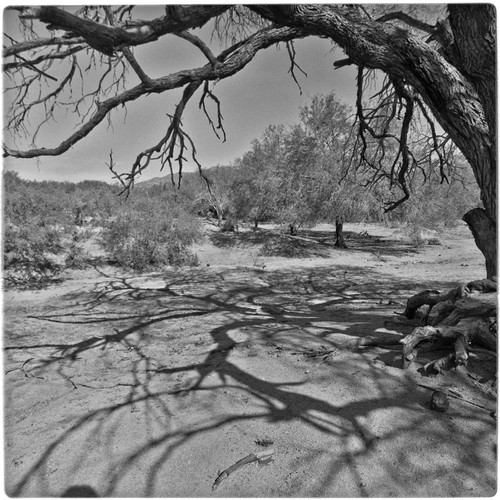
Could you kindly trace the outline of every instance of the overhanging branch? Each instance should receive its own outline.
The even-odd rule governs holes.
[[[4,156],[11,156],[19,158],[30,158],[42,156],[56,156],[61,154],[85,137],[105,119],[113,109],[151,93],[162,93],[169,90],[186,86],[193,82],[200,82],[226,78],[238,72],[250,62],[257,52],[276,43],[306,36],[302,30],[288,27],[269,27],[261,30],[243,42],[222,52],[217,58],[219,64],[215,65],[209,63],[203,67],[190,70],[184,70],[156,79],[141,83],[134,87],[97,104],[97,108],[89,118],[71,135],[54,148],[37,148],[26,150],[16,150],[4,146]]]
[[[134,46],[151,42],[169,33],[175,33],[202,26],[212,18],[219,15],[230,7],[226,5],[190,5],[186,6],[173,6],[174,10],[170,9],[166,16],[149,21],[129,21],[120,26],[110,26],[77,16],[57,7],[47,6],[24,8],[20,17],[30,19],[36,19],[46,24],[48,29],[65,31],[73,37],[82,37],[90,46],[106,55],[112,55],[115,50],[119,50],[125,46]]]

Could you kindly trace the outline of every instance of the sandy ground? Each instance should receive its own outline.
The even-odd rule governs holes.
[[[302,242],[295,258],[259,256],[259,234],[227,235],[196,247],[202,265],[191,269],[176,269],[140,276],[110,268],[72,272],[66,281],[39,291],[5,291],[4,296],[5,491],[12,496],[58,496],[78,493],[102,496],[219,497],[331,496],[490,496],[496,492],[496,422],[487,411],[454,398],[447,413],[432,412],[428,405],[431,391],[416,384],[454,383],[402,369],[401,349],[345,347],[365,335],[391,335],[400,338],[410,330],[385,321],[404,308],[404,300],[425,288],[446,290],[460,283],[484,277],[483,259],[465,225],[439,234],[442,245],[415,248],[399,240],[392,230],[376,225],[347,224],[349,251],[332,248],[327,225],[312,231],[324,243]],[[273,450],[270,460],[247,464],[212,488],[219,473],[250,454]]]

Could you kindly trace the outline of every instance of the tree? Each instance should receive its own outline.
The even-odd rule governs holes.
[[[345,247],[341,232],[344,219],[367,216],[370,196],[365,190],[360,189],[361,176],[348,170],[348,159],[354,146],[351,132],[353,112],[351,108],[337,99],[334,93],[313,96],[310,103],[300,108],[300,122],[288,127],[281,125],[267,127],[260,139],[253,140],[251,150],[235,163],[234,167],[239,173],[239,180],[233,186],[233,205],[240,212],[240,217],[253,220],[255,228],[263,218],[271,219],[287,228],[291,234],[296,234],[300,227],[313,225],[320,221],[335,222],[339,231],[338,246]]]
[[[464,217],[486,259],[487,276],[496,275],[496,30],[494,6],[489,4],[449,4],[442,18],[426,22],[402,11],[388,11],[379,16],[361,5],[309,5],[253,5],[247,6],[211,5],[167,6],[164,15],[152,20],[135,20],[133,7],[85,7],[74,13],[55,7],[13,7],[18,11],[24,38],[19,42],[11,38],[3,53],[9,59],[4,68],[12,82],[13,97],[6,126],[15,133],[24,130],[37,107],[44,107],[42,125],[58,112],[56,105],[73,106],[80,112],[81,121],[77,129],[55,146],[19,149],[11,145],[4,145],[5,155],[23,158],[62,154],[89,134],[117,108],[145,96],[183,88],[182,97],[160,141],[139,154],[123,182],[129,188],[137,175],[155,159],[172,169],[172,162],[177,161],[180,174],[188,149],[196,162],[196,148],[182,126],[183,111],[196,92],[201,89],[200,105],[205,111],[208,100],[215,102],[217,111],[214,119],[207,115],[214,131],[224,137],[219,103],[209,83],[232,76],[248,64],[257,52],[277,43],[284,42],[290,55],[292,76],[297,69],[292,40],[309,36],[328,38],[345,50],[347,58],[336,62],[337,67],[354,64],[358,67],[357,125],[361,144],[361,161],[374,169],[374,179],[389,176],[404,195],[387,208],[393,208],[409,197],[407,182],[415,168],[420,168],[425,158],[417,158],[409,147],[408,136],[412,122],[419,116],[428,122],[433,153],[428,155],[428,162],[436,165],[445,178],[446,158],[443,150],[449,139],[460,149],[471,166],[481,193],[482,206]],[[208,61],[206,65],[153,78],[146,74],[132,52],[134,46],[153,43],[168,33],[181,37],[201,50]],[[215,56],[209,46],[189,30],[214,22],[217,31],[233,44]],[[386,76],[382,89],[375,96],[376,103],[366,110],[363,100],[368,74],[380,69]],[[69,103],[66,98],[79,74],[86,81],[86,68],[102,72],[97,86],[90,89],[82,85],[82,94]],[[381,165],[386,141],[392,142],[396,152],[387,171]],[[136,73],[139,83],[130,87],[124,78],[128,67]],[[41,23],[59,34],[46,38],[37,35]],[[67,71],[59,82],[51,73],[58,64]],[[37,127],[31,135],[34,144],[38,131]],[[436,121],[446,138],[435,125],[432,116]],[[391,131],[397,124],[398,134]]]
[[[223,221],[231,214],[231,192],[235,174],[232,168],[220,165],[210,169],[209,173],[203,174],[206,182],[198,201],[202,201],[208,205],[211,212],[215,214],[218,222],[218,226],[224,229]],[[234,221],[229,222],[234,226]],[[230,215],[236,215],[234,213]]]
[[[268,126],[262,135],[261,139],[253,139],[251,150],[235,161],[234,167],[238,173],[232,192],[232,205],[238,218],[249,219],[253,222],[254,229],[258,228],[259,223],[274,216],[276,212],[277,199],[279,195],[280,185],[280,180],[277,174],[278,165],[282,160],[281,154],[284,131],[284,126]]]

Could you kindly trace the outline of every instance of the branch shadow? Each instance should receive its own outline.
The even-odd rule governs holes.
[[[408,478],[424,474],[430,480],[454,473],[473,480],[485,462],[479,443],[491,434],[491,422],[467,411],[459,418],[481,423],[481,433],[463,429],[459,436],[455,423],[421,410],[426,393],[412,379],[374,363],[375,356],[369,347],[347,345],[341,338],[360,339],[375,333],[388,309],[387,300],[404,296],[420,286],[414,282],[356,268],[322,268],[265,272],[247,269],[175,271],[147,277],[117,277],[106,275],[91,290],[68,293],[51,312],[26,315],[25,320],[36,327],[38,341],[17,343],[15,327],[6,336],[6,367],[21,364],[6,382],[7,400],[15,404],[17,396],[28,393],[27,383],[49,388],[55,402],[47,405],[35,430],[44,429],[57,401],[66,400],[67,408],[41,450],[20,473],[7,466],[12,475],[6,488],[10,496],[55,495],[73,484],[88,484],[102,496],[118,496],[128,484],[135,496],[157,496],[166,483],[175,483],[176,457],[216,432],[228,432],[234,425],[265,425],[269,432],[291,426],[323,437],[318,444],[287,461],[288,467],[307,468],[320,463],[315,483],[287,481],[288,468],[271,484],[271,495],[331,495],[333,485],[347,475],[352,486],[342,493],[364,496],[371,494],[359,470],[374,463],[396,492],[415,493],[418,484],[409,485]],[[404,467],[400,465],[422,452],[421,440],[444,440],[457,459],[451,464],[433,469],[437,459]],[[166,496],[209,496],[215,470],[190,489],[178,487]],[[16,404],[11,406],[6,424],[7,442],[17,432],[30,432],[27,422],[15,420]],[[320,364],[305,355],[307,349],[339,350],[339,356]],[[397,462],[375,458],[382,448],[395,445],[400,456]],[[320,397],[311,387],[325,387],[334,394],[354,391],[340,400]],[[390,410],[402,416],[388,426],[383,415]],[[453,287],[453,283],[426,283],[427,287]],[[71,340],[70,327],[78,328],[72,336],[88,335],[82,340]],[[56,462],[62,467],[61,476],[51,472]],[[485,488],[494,488],[493,479],[487,475]],[[304,369],[316,373],[312,379],[303,376]],[[387,332],[397,343],[399,332]],[[277,364],[269,373],[264,370],[272,362]],[[226,491],[243,494],[236,486]],[[6,451],[9,464],[12,459],[8,445]],[[189,320],[189,330],[183,326]]]

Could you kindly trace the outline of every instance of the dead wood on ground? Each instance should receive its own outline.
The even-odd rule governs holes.
[[[483,383],[487,381],[489,387],[496,384],[497,332],[497,283],[495,278],[472,281],[464,285],[460,285],[446,293],[435,290],[426,290],[409,298],[402,317],[412,321],[419,319],[419,325],[414,328],[412,332],[400,341],[403,345],[403,364],[406,369],[413,364],[420,365],[425,373],[439,373],[460,367],[465,370],[471,379]],[[486,369],[490,372],[487,376],[483,373]],[[478,370],[483,372],[478,376]]]

